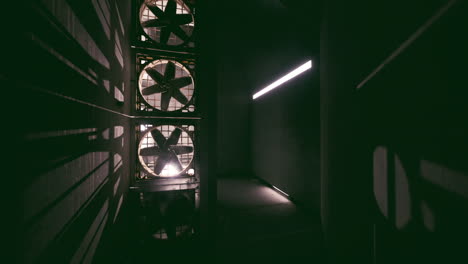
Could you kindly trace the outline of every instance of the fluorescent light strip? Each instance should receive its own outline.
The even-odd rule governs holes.
[[[312,62],[310,59],[309,61],[300,66],[279,79],[261,90],[253,95],[254,100],[259,97],[263,95],[276,88],[287,81],[297,76],[307,70],[311,68],[312,68]]]
[[[288,197],[289,197],[289,195],[275,186],[272,185],[272,186],[275,190]]]

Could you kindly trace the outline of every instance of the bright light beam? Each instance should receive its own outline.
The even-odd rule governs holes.
[[[309,61],[300,66],[279,79],[261,90],[253,95],[253,100],[263,95],[276,88],[287,81],[297,76],[307,70],[312,68],[312,62],[310,59]]]
[[[289,195],[275,186],[272,185],[272,186],[274,189],[287,197],[289,197]]]

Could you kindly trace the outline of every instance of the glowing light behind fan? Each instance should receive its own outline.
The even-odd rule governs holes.
[[[161,174],[167,176],[171,177],[174,176],[178,175],[179,173],[179,172],[174,165],[170,164],[167,164],[164,168]]]

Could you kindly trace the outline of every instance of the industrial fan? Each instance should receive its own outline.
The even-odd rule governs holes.
[[[170,60],[156,60],[145,66],[139,77],[139,86],[140,92],[147,104],[154,108],[165,112],[178,110],[184,107],[189,103],[193,96],[194,91],[193,78],[189,70],[185,66],[178,62]]]
[[[184,237],[190,237],[194,232],[196,228],[194,218],[196,216],[195,193],[192,188],[191,190],[159,192],[151,193],[145,193],[142,197],[142,204],[146,214],[146,227],[153,238],[160,240],[164,240],[168,239],[172,240]]]
[[[190,8],[181,0],[145,0],[140,9],[140,23],[147,36],[157,43],[166,46],[179,46],[188,42],[193,32],[194,24],[194,19]]]
[[[147,172],[154,176],[165,177],[172,177],[180,175],[186,170],[187,170],[193,159],[194,149],[193,142],[188,133],[184,130],[182,128],[170,125],[159,126],[150,128],[143,136],[139,144],[138,151],[140,163]]]

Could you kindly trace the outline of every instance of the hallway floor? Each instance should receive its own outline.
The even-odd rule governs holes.
[[[316,263],[321,263],[323,253],[322,240],[319,212],[309,212],[297,206],[284,196],[254,179],[245,179],[223,178],[218,180],[218,230],[217,249],[219,260],[226,260],[234,256],[238,258],[255,256],[270,259],[282,256],[308,256],[307,260],[312,260]]]
[[[229,263],[240,260],[246,260],[250,262],[257,259],[263,262],[267,260],[279,260],[287,255],[289,263],[299,263],[305,256],[309,263],[323,263],[323,246],[319,212],[304,209],[294,204],[286,197],[255,179],[239,178],[219,178],[218,182],[217,221],[217,231],[216,247],[213,251],[209,250],[211,256],[206,256],[200,251],[199,242],[195,239],[172,241],[151,239],[147,236],[140,237],[131,257],[121,263],[129,264],[147,262],[151,263],[169,261],[173,263],[185,263],[191,260],[207,261],[217,263]]]

